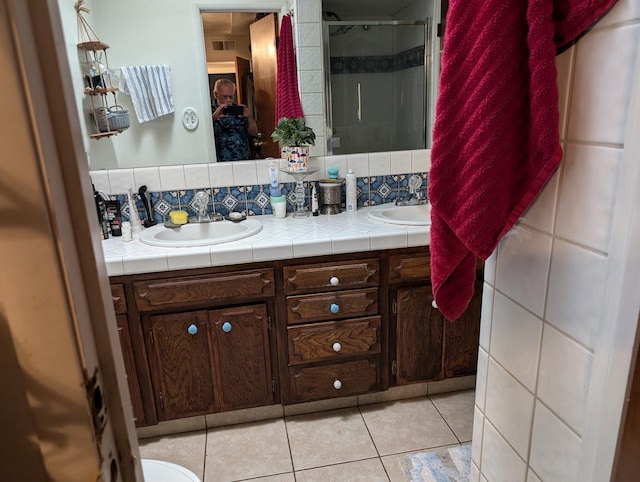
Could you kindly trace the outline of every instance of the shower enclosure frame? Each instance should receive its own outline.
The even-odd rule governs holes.
[[[431,144],[431,133],[429,127],[431,120],[431,77],[433,73],[433,56],[432,19],[428,17],[424,20],[382,20],[360,21],[322,21],[322,38],[325,91],[325,114],[326,155],[333,155],[333,119],[331,73],[330,40],[329,28],[333,26],[358,26],[362,27],[369,26],[401,26],[424,25],[424,55],[423,64],[424,74],[423,129],[423,147],[428,148]]]

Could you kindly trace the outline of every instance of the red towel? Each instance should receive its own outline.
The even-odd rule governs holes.
[[[291,21],[289,14],[282,17],[278,44],[277,61],[276,109],[276,115],[275,119],[277,124],[281,118],[304,117],[299,95],[296,64],[293,42]]]
[[[429,197],[431,204],[431,265],[432,285],[436,303],[447,319],[455,320],[464,312],[473,294],[476,257],[486,259],[540,192],[561,161],[562,152],[559,140],[559,119],[555,56],[558,49],[566,47],[610,9],[617,0],[451,0],[449,6],[431,155],[432,166],[429,175]]]

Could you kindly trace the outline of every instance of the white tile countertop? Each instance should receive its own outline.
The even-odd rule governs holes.
[[[311,216],[301,219],[294,218],[290,212],[285,219],[276,219],[271,216],[256,216],[263,226],[260,232],[247,238],[227,243],[185,248],[167,248],[150,246],[140,242],[136,233],[133,241],[124,242],[121,237],[111,237],[102,241],[108,276],[112,276],[229,265],[246,263],[375,250],[402,248],[429,245],[430,235],[430,226],[412,226],[392,224],[376,221],[367,217],[368,208],[361,208],[357,212],[328,215]]]

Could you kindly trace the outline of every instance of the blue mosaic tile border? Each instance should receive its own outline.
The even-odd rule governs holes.
[[[331,74],[382,73],[389,73],[424,65],[425,46],[421,45],[398,53],[393,55],[373,56],[335,57],[330,57],[330,62]]]
[[[273,214],[269,197],[269,185],[252,185],[250,186],[236,186],[156,192],[151,192],[151,201],[153,208],[153,216],[156,222],[161,223],[169,219],[169,212],[175,209],[182,209],[187,211],[191,217],[196,213],[193,204],[195,192],[202,190],[208,193],[210,197],[210,211],[226,216],[231,212],[240,212],[248,216],[261,215],[268,215]],[[428,184],[427,172],[393,175],[386,175],[357,178],[357,184],[358,207],[364,207],[378,205],[392,202],[399,197],[403,197],[407,195],[409,177],[415,174],[422,178],[422,192],[426,197]],[[286,210],[290,213],[295,210],[295,196],[293,183],[281,184],[282,192],[287,197]],[[124,194],[109,197],[120,202],[123,221],[128,221],[130,217],[129,205]],[[134,199],[140,219],[145,219],[144,207],[138,194],[134,194]],[[310,206],[310,183],[305,181],[305,207]],[[346,197],[345,188],[343,184],[342,189],[342,207],[345,207]]]

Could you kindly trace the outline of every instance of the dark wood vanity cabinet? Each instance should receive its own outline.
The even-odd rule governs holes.
[[[226,267],[112,277],[111,281],[124,359],[137,426],[152,425],[159,421],[273,404],[290,404],[376,392],[401,385],[472,374],[476,371],[482,283],[479,279],[473,301],[462,318],[451,324],[432,304],[428,247],[402,249],[328,256]]]
[[[213,310],[154,315],[149,316],[150,335],[147,339],[153,385],[156,392],[156,407],[159,421],[177,418],[272,404],[274,399],[271,372],[269,340],[269,321],[266,304],[251,305]]]
[[[281,353],[281,366],[284,380],[282,400],[285,404],[311,401],[321,399],[357,395],[381,390],[381,358],[383,338],[383,325],[379,301],[380,259],[368,259],[342,261],[338,259],[330,263],[293,264],[283,267],[283,291],[285,296],[282,319],[287,321],[284,328],[287,350]]]
[[[390,324],[391,354],[391,385],[400,385],[476,374],[482,293],[482,281],[476,282],[474,296],[468,308],[460,318],[454,322],[447,321],[439,310],[432,304],[434,300],[430,280],[429,252],[409,253],[389,256],[389,271],[391,306]],[[478,277],[482,277],[482,264],[478,264]]]

